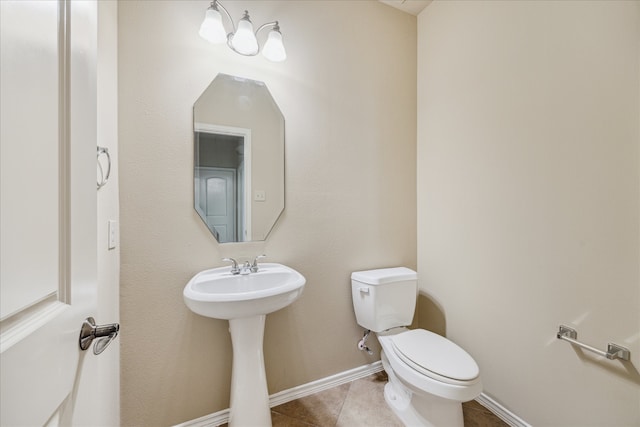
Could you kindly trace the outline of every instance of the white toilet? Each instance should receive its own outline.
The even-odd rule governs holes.
[[[472,357],[456,344],[437,334],[421,329],[410,330],[405,327],[412,323],[417,299],[417,272],[404,267],[398,267],[355,272],[351,276],[353,304],[358,324],[376,333],[382,347],[381,360],[390,380],[384,387],[385,400],[406,426],[463,427],[462,402],[475,399],[483,390],[478,366]]]

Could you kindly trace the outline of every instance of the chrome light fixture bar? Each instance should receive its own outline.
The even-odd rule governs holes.
[[[286,60],[286,52],[283,44],[278,21],[270,22],[262,25],[254,32],[252,23],[250,19],[248,11],[245,10],[244,14],[238,23],[237,28],[229,13],[218,0],[213,0],[206,11],[204,20],[199,31],[200,36],[211,43],[216,44],[227,43],[228,47],[237,53],[246,56],[254,56],[258,54],[260,49],[257,39],[257,34],[262,30],[266,28],[272,28],[262,49],[262,55],[270,61],[277,62]],[[228,33],[225,29],[220,11],[221,9],[231,23],[233,31]]]

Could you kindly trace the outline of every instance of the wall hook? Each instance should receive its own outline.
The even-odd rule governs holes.
[[[111,160],[108,148],[107,147],[103,147],[97,146],[97,163],[100,177],[97,181],[97,190],[98,190],[108,183],[111,170]],[[106,155],[107,163],[106,174],[103,168],[100,158],[101,155]]]

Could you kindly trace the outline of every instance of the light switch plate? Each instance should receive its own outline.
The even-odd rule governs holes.
[[[113,220],[109,220],[108,223],[108,249],[111,250],[116,248],[117,244],[118,230],[118,226],[117,221]]]

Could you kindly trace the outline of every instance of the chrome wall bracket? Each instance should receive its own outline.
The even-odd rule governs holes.
[[[612,360],[618,359],[627,361],[630,360],[630,352],[627,348],[614,343],[608,343],[607,350],[604,351],[578,341],[577,338],[577,331],[574,329],[560,324],[559,329],[557,334],[557,338],[568,342],[581,348],[607,358],[607,359]]]

